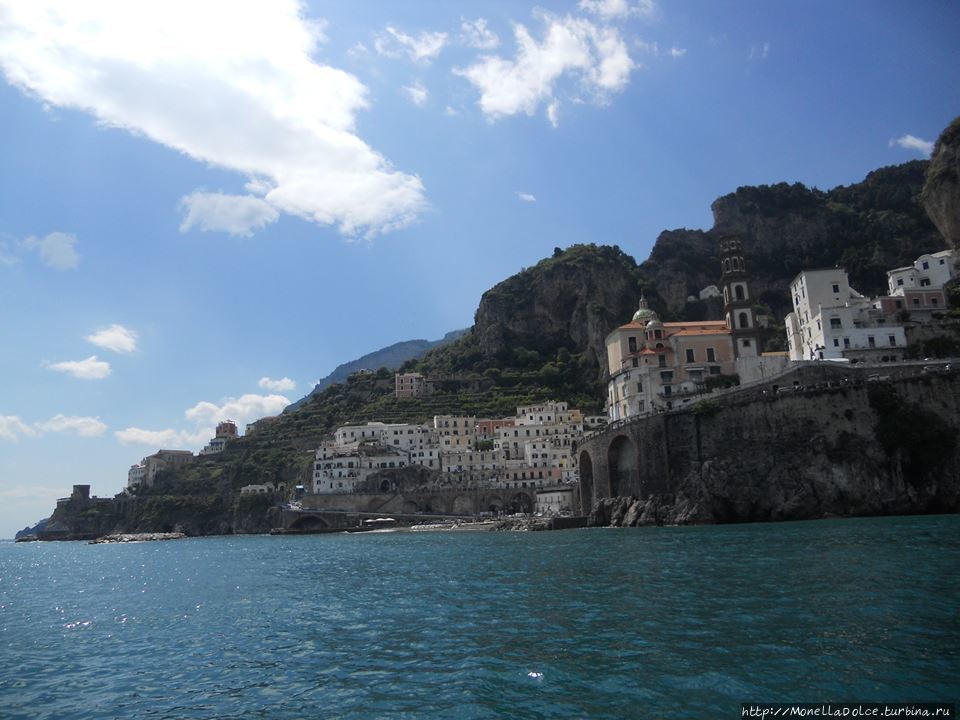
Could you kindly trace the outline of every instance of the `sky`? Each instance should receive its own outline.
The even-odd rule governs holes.
[[[200,449],[225,417],[243,424],[281,410],[339,364],[386,345],[470,326],[482,292],[561,247],[584,242],[616,244],[642,262],[663,229],[711,227],[710,202],[740,186],[797,181],[824,189],[860,181],[872,169],[928,156],[939,132],[960,112],[960,4],[955,2],[642,0],[345,2],[275,0],[167,2],[0,0],[0,538],[45,517],[74,484],[87,483],[101,497],[123,490],[129,466],[160,448]]]

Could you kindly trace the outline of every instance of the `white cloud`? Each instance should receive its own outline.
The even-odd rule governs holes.
[[[404,33],[389,25],[383,33],[377,35],[374,42],[374,47],[377,53],[389,57],[397,57],[406,56],[415,62],[427,64],[437,57],[447,43],[448,35],[443,32],[430,32],[424,31],[415,37]]]
[[[569,73],[578,77],[582,88],[598,102],[603,102],[610,93],[622,90],[628,82],[630,72],[635,66],[618,31],[610,27],[598,27],[588,20],[569,17],[558,18],[547,13],[539,13],[547,26],[543,43],[538,43],[523,25],[517,24],[514,29],[518,50],[516,59],[509,60],[496,56],[486,56],[472,66],[453,71],[466,78],[480,90],[480,108],[492,120],[519,113],[533,115],[541,102],[552,102],[555,86],[562,76]]]
[[[537,202],[536,197],[532,194],[524,192],[518,191],[517,190],[516,194],[518,198],[522,201],[526,203],[533,203]]]
[[[424,105],[428,98],[428,92],[426,88],[419,83],[415,83],[412,85],[403,87],[402,89],[407,96],[415,105],[420,106]]]
[[[669,51],[670,56],[674,58],[679,58],[685,56],[687,52],[686,48],[671,47]]]
[[[770,46],[769,42],[763,42],[762,44],[756,45],[752,45],[747,59],[767,59],[770,50]]]
[[[11,243],[7,242],[6,240],[0,239],[0,265],[12,266],[19,263],[20,259],[12,253],[13,249]]]
[[[201,446],[207,442],[214,434],[213,428],[204,428],[194,432],[170,429],[158,430],[150,430],[134,427],[130,427],[113,433],[122,445],[144,445],[157,448],[172,449]]]
[[[30,237],[23,241],[22,246],[28,250],[34,250],[38,252],[43,263],[49,267],[59,270],[75,269],[79,264],[80,256],[76,250],[77,238],[71,234],[60,232],[53,232],[42,238]]]
[[[195,425],[192,429],[180,429],[168,428],[157,430],[130,427],[113,433],[118,441],[125,445],[145,445],[154,447],[171,449],[201,447],[213,436],[216,423],[229,419],[235,421],[241,428],[245,424],[262,417],[276,415],[291,403],[285,396],[273,394],[269,395],[245,394],[238,398],[228,397],[218,404],[207,401],[202,401],[185,411],[185,418]],[[283,379],[277,382],[289,381],[288,377]]]
[[[449,105],[447,105],[444,110],[444,115],[451,117],[455,117],[459,115],[459,111],[453,107]]]
[[[606,21],[634,16],[639,16],[648,19],[653,19],[657,16],[658,10],[655,0],[639,0],[636,4],[632,4],[626,0],[580,0],[579,8],[584,11],[596,14]]]
[[[238,398],[227,398],[219,405],[206,401],[201,401],[185,412],[185,417],[189,420],[201,423],[214,424],[220,421],[231,419],[238,423],[246,423],[262,417],[276,415],[291,403],[285,396],[273,394],[269,395],[245,394]]]
[[[53,432],[75,434],[81,437],[94,437],[101,436],[107,428],[106,424],[100,421],[99,417],[79,416],[67,416],[59,414],[46,421],[35,423],[36,428],[42,432]]]
[[[466,45],[473,48],[485,50],[495,49],[499,44],[499,38],[495,33],[488,29],[486,19],[479,18],[471,21],[462,18],[461,29],[461,42]]]
[[[925,140],[909,134],[905,134],[899,138],[890,140],[889,145],[891,146],[896,145],[904,149],[918,152],[925,157],[930,157],[934,148],[934,142]]]
[[[270,390],[276,392],[283,392],[293,390],[296,386],[296,382],[286,376],[278,380],[275,380],[265,376],[258,381],[258,386],[263,389]]]
[[[111,369],[109,362],[98,360],[96,356],[92,356],[84,360],[76,361],[65,361],[49,364],[47,367],[52,370],[67,373],[79,379],[103,379],[110,375]]]
[[[634,41],[635,47],[645,53],[647,53],[655,57],[659,56],[660,50],[657,42],[648,42],[638,39]]]
[[[94,345],[120,353],[127,353],[134,352],[137,348],[136,346],[138,335],[135,331],[130,330],[118,324],[113,324],[107,328],[100,330],[93,334],[85,337],[86,340]]]
[[[173,0],[151,4],[88,0],[71,4],[48,0],[7,0],[0,29],[0,65],[8,81],[46,104],[89,112],[105,126],[118,127],[153,140],[205,164],[269,181],[269,189],[260,200],[278,210],[323,225],[336,225],[343,235],[373,235],[410,224],[426,205],[420,178],[400,172],[356,135],[356,113],[368,107],[367,88],[353,75],[314,60],[317,42],[322,39],[323,26],[302,17],[303,5],[296,0],[259,0],[250,2]],[[244,225],[231,216],[225,227],[240,230]],[[207,216],[198,210],[192,221],[202,227]],[[257,223],[270,215],[258,204]]]
[[[548,120],[554,128],[558,128],[559,116],[558,118],[559,106],[559,100],[553,100],[548,106],[546,112]]]
[[[279,217],[279,211],[267,201],[252,195],[242,196],[208,192],[197,190],[181,199],[181,205],[187,212],[180,226],[180,232],[186,232],[197,225],[201,231],[225,231],[234,236],[251,236],[254,230],[258,230],[276,221]],[[249,189],[263,187],[256,180],[246,184]]]
[[[32,436],[36,434],[35,430],[25,423],[17,416],[0,415],[0,439],[17,442],[21,436]]]

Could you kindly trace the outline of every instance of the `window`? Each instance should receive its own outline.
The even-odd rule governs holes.
[[[634,368],[638,367],[638,360],[637,358],[633,358],[632,361],[632,367],[634,367]]]
[[[706,352],[706,356],[707,362],[716,362],[715,352],[715,348],[707,348]]]
[[[931,285],[931,282],[929,278],[922,278],[920,282],[920,286],[923,287],[927,287]]]
[[[654,335],[655,339],[662,339],[663,335],[662,334],[662,330],[658,329],[654,329]]]
[[[664,386],[664,395],[667,396],[671,396],[672,394],[672,386],[668,385]]]
[[[741,300],[745,299],[744,289],[742,285],[739,284],[734,287],[735,292],[735,296],[737,300]]]
[[[833,342],[834,347],[839,347],[839,341],[836,337],[835,339],[834,337]]]
[[[685,352],[686,358],[686,362],[691,363],[695,362],[695,354],[694,349],[688,348]]]
[[[922,268],[925,270],[928,270],[929,268],[929,263],[928,261],[924,261],[922,264]]]
[[[742,347],[745,348],[751,347],[751,341],[748,339],[743,339],[742,342]]]
[[[920,305],[920,301],[919,298],[913,298],[912,301],[914,306],[918,306]]]
[[[739,327],[742,328],[749,328],[750,326],[748,314],[745,312],[741,312],[738,317]]]
[[[934,297],[933,296],[930,300],[931,305],[936,306],[938,305],[938,298]]]
[[[658,356],[658,363],[659,367],[666,367],[666,356],[662,354]]]
[[[628,351],[632,353],[637,352],[637,346],[636,337],[628,337]]]
[[[899,286],[903,286],[904,284],[904,279],[902,278],[898,278],[897,281],[897,285]]]
[[[850,341],[848,337],[844,337],[843,340],[844,348],[849,348],[850,346]]]
[[[939,265],[943,265],[945,263],[944,259],[940,259],[939,261]]]
[[[868,346],[873,349],[876,345],[874,336],[868,336]]]
[[[637,392],[642,394],[643,390],[642,382],[637,382]]]
[[[673,378],[673,371],[662,371],[661,374],[661,378],[664,383],[672,382]]]
[[[720,375],[721,373],[721,368],[718,366],[711,366],[709,371],[711,375]]]
[[[840,293],[840,288],[839,284],[835,283],[833,284],[832,285],[832,289],[833,293],[838,294]]]
[[[897,300],[896,299],[895,304],[896,309],[902,309],[903,305],[902,301],[901,300]]]
[[[830,325],[831,329],[840,329],[842,326],[841,318],[833,317],[830,320]]]
[[[818,318],[817,323],[818,331],[822,330],[821,322]]]
[[[889,346],[894,347],[896,346],[896,338],[894,335],[890,335],[889,334],[888,339]]]

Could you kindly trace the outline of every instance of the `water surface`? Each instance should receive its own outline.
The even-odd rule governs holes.
[[[738,717],[741,701],[956,701],[960,696],[960,543],[960,516],[937,516],[708,527],[518,533],[384,533],[295,537],[231,537],[121,545],[66,543],[0,544],[0,716],[22,718],[421,718]]]

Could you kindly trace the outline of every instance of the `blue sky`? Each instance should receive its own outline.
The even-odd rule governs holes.
[[[244,424],[301,396],[338,364],[399,340],[429,338],[469,325],[483,290],[563,246],[578,242],[616,243],[642,261],[662,229],[711,226],[711,200],[742,185],[794,181],[824,188],[856,182],[874,168],[925,156],[937,135],[960,111],[960,5],[953,2],[667,2],[663,0],[589,0],[562,2],[252,2],[82,3],[0,0],[0,345],[0,538],[43,517],[74,483],[90,483],[100,496],[121,490],[129,465],[162,446],[200,449],[218,419],[229,416]]]

